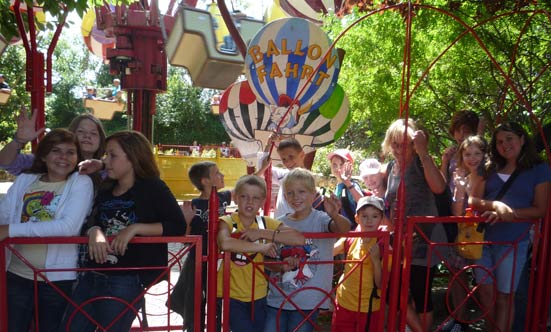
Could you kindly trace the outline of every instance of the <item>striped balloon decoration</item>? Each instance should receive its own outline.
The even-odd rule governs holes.
[[[267,136],[260,134],[274,131],[269,126],[273,125],[272,112],[269,105],[265,105],[257,99],[248,81],[236,82],[225,90],[221,98],[219,108],[221,121],[233,143],[239,150],[243,158],[248,162],[249,166],[256,166],[257,153],[263,151]],[[343,135],[350,121],[349,102],[341,86],[337,85],[328,100],[317,109],[312,109],[308,112],[300,115],[295,125],[282,132],[283,135],[307,137],[311,137],[309,145],[303,148],[308,151],[330,144]]]

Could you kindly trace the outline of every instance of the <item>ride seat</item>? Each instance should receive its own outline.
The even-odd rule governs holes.
[[[11,93],[11,92],[0,91],[0,105],[3,105],[7,103],[10,97]]]
[[[170,65],[185,67],[188,71],[195,86],[224,90],[244,72],[244,60],[242,55],[234,48],[221,47],[221,49],[216,49],[219,42],[216,38],[211,12],[194,8],[182,7],[177,14],[176,20],[165,47]],[[240,18],[240,32],[245,42],[249,42],[265,23],[261,21],[247,18]],[[229,41],[225,42],[230,45]]]
[[[125,103],[113,100],[95,99],[84,99],[84,106],[92,110],[92,114],[99,119],[107,120],[111,120],[115,112],[123,112],[125,107]]]

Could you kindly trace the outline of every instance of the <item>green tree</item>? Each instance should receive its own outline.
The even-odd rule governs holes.
[[[30,105],[30,95],[25,89],[25,71],[24,52],[21,47],[15,46],[9,46],[0,58],[0,73],[4,74],[6,81],[10,86],[11,90],[11,94],[7,104],[0,106],[0,141],[9,141],[14,134],[16,125],[14,120],[18,113],[22,105]]]
[[[157,113],[155,117],[154,142],[164,144],[190,144],[195,140],[201,144],[218,144],[223,141],[228,141],[229,138],[217,116],[212,114],[210,107],[210,98],[215,92],[211,90],[205,90],[192,86],[190,81],[186,73],[183,69],[175,67],[169,67],[169,71],[167,81],[168,91],[164,94],[158,95],[157,100]]]
[[[414,89],[410,102],[410,116],[420,121],[431,135],[431,147],[434,154],[439,155],[441,148],[452,143],[446,129],[455,110],[472,109],[482,115],[490,129],[504,118],[529,123],[527,108],[508,87],[500,71],[508,72],[515,87],[527,101],[537,117],[548,121],[549,103],[543,96],[549,91],[551,76],[548,70],[551,50],[550,38],[551,26],[543,13],[533,16],[533,9],[545,9],[549,14],[550,4],[533,7],[528,6],[512,15],[505,15],[510,6],[489,11],[487,5],[470,1],[454,2],[436,0],[429,3],[440,11],[420,5],[414,5],[411,51],[410,91]],[[372,153],[378,152],[388,124],[399,117],[400,92],[402,76],[406,27],[402,10],[388,10],[368,17],[345,34],[336,45],[346,51],[339,78],[339,82],[348,94],[353,115],[350,128],[345,136],[336,143],[340,147],[350,146],[354,150],[362,149]],[[334,39],[352,22],[366,13],[355,12],[341,20],[334,17],[327,18],[325,28]],[[466,28],[441,10],[450,13],[464,21],[466,25],[474,27],[477,35],[500,68],[498,68],[471,34],[464,34]],[[497,19],[490,19],[498,14],[504,14]]]
[[[40,29],[44,29],[44,25],[49,30],[54,30],[56,22],[61,22],[64,15],[75,10],[81,18],[87,10],[96,6],[101,6],[105,3],[116,4],[128,4],[138,1],[136,0],[65,0],[61,1],[57,0],[43,0],[39,2],[44,12],[49,15],[49,19],[44,23],[40,22],[36,22]],[[17,30],[16,19],[13,9],[11,7],[10,1],[5,0],[0,2],[0,35],[4,36],[7,40],[11,40],[12,37],[20,35],[18,30]],[[25,3],[29,6],[32,6],[34,0],[20,0],[20,6],[22,7]],[[22,14],[25,24],[27,21],[27,17],[25,13]]]

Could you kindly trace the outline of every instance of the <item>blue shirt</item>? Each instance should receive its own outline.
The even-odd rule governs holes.
[[[545,182],[551,181],[551,170],[547,164],[541,163],[529,169],[524,170],[520,172],[502,198],[501,201],[513,209],[531,207],[534,199],[536,186]],[[486,228],[485,239],[491,241],[514,241],[526,231],[523,241],[528,239],[527,231],[531,225],[530,223],[502,222],[490,226]],[[484,199],[490,200],[494,200],[505,183],[496,172],[491,174],[488,178],[485,186]]]

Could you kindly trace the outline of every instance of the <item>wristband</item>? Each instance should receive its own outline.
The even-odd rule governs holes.
[[[24,146],[25,145],[29,142],[28,141],[24,141],[19,139],[17,136],[17,134],[15,134],[13,138],[13,139],[15,142]]]

